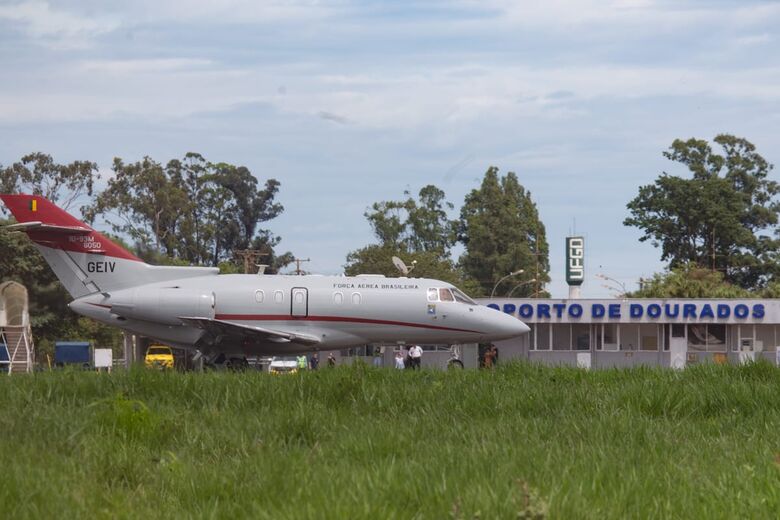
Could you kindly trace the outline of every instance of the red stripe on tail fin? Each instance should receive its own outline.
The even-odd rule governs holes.
[[[0,197],[19,223],[36,222],[62,228],[86,228],[90,232],[82,233],[64,233],[55,229],[51,230],[39,227],[32,227],[25,231],[34,242],[49,247],[67,251],[105,255],[111,257],[140,261],[137,257],[133,255],[104,236],[44,198],[36,195],[20,194],[2,194]]]

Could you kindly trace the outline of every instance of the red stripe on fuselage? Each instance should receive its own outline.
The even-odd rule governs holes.
[[[366,318],[331,316],[309,316],[303,317],[288,315],[267,315],[245,314],[217,314],[214,318],[229,321],[304,321],[358,323],[382,325],[391,325],[395,326],[441,330],[482,334],[480,331],[415,323],[397,321]]]

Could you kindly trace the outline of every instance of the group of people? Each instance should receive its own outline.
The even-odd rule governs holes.
[[[397,351],[395,359],[395,369],[403,369],[407,368],[413,370],[421,368],[421,363],[423,351],[419,345],[413,345],[408,350],[405,357],[403,351]]]
[[[423,352],[422,346],[417,345],[413,345],[407,349],[403,349],[396,352],[394,363],[395,369],[406,369],[417,370],[421,368],[421,364]],[[308,358],[303,354],[297,357],[298,370],[302,370],[306,369],[315,370],[319,368],[319,360],[318,353],[316,351]],[[498,350],[495,345],[491,345],[485,349],[482,359],[482,366],[489,369],[496,367],[498,360]],[[377,347],[374,353],[374,360],[373,364],[376,366],[382,366],[382,362],[384,351]],[[336,361],[334,354],[330,351],[326,361],[328,367],[336,367]]]
[[[296,357],[297,366],[298,370],[303,370],[307,369],[312,370],[317,370],[319,366],[319,360],[318,353],[314,352],[308,359],[305,355],[302,354]],[[328,367],[336,367],[336,359],[333,353],[331,351],[328,355],[326,362]]]

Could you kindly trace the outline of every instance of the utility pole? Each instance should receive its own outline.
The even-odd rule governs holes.
[[[304,259],[294,258],[293,260],[296,264],[296,268],[295,273],[300,276],[303,272],[301,269],[301,263],[305,262],[309,262],[312,260],[309,258]]]
[[[234,250],[234,256],[235,256],[243,261],[244,273],[248,274],[252,273],[253,267],[257,262],[258,258],[269,256],[269,253],[256,250],[246,249],[248,250]]]

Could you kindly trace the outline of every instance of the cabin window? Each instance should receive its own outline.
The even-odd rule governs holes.
[[[429,302],[434,302],[438,301],[438,290],[435,288],[429,288],[427,292],[427,298]]]
[[[282,297],[284,296],[282,291],[280,290],[278,290],[274,292],[274,301],[277,303],[282,303],[284,298]]]
[[[353,292],[351,297],[352,301],[352,304],[357,305],[359,305],[361,302],[361,294],[357,292]]]
[[[262,290],[256,290],[255,293],[255,301],[258,303],[263,303],[264,299],[264,291]]]
[[[341,292],[335,292],[333,295],[333,300],[334,304],[340,305],[343,304],[343,293]]]
[[[440,288],[439,290],[439,294],[441,301],[454,301],[454,298],[451,291],[448,289],[444,288]]]

